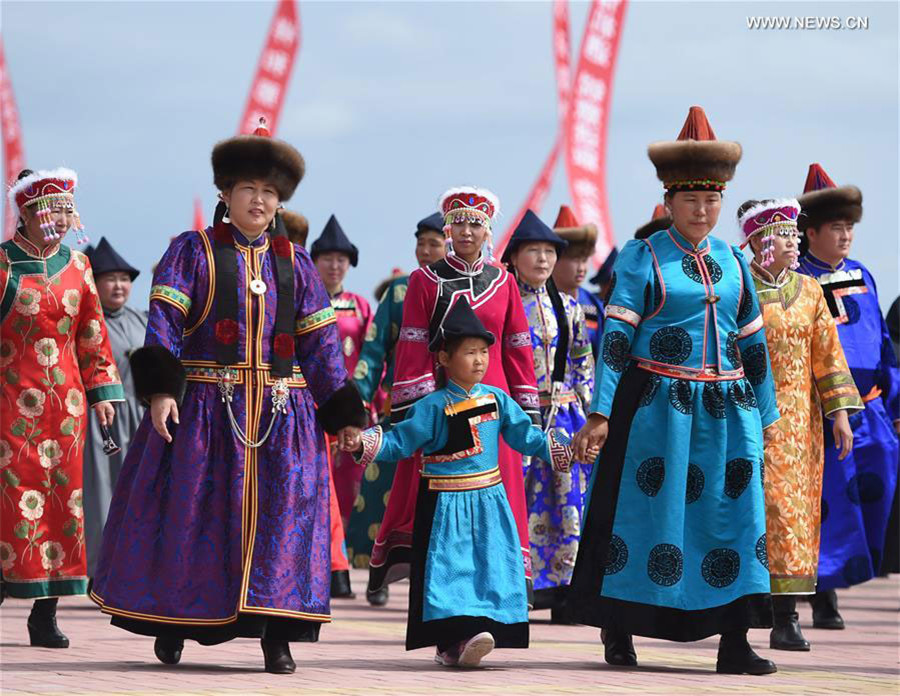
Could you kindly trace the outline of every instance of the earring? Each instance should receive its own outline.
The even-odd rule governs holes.
[[[222,219],[222,223],[223,222],[227,224],[231,222],[229,215],[229,209],[226,205],[226,209]]]

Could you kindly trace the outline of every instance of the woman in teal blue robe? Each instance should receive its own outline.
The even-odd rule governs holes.
[[[603,627],[607,662],[624,666],[637,664],[631,634],[688,642],[723,633],[717,668],[720,672],[772,673],[776,666],[754,654],[745,638],[748,626],[772,626],[766,551],[763,481],[763,430],[779,419],[762,320],[749,267],[740,250],[708,234],[718,217],[724,182],[731,178],[741,150],[738,144],[716,141],[701,109],[694,106],[678,141],[651,146],[650,154],[667,189],[666,202],[673,211],[674,225],[645,239],[627,241],[615,264],[589,423],[576,439],[576,460],[582,440],[597,445],[597,433],[608,425],[608,437],[594,472],[589,505],[569,596],[569,607],[576,622]]]

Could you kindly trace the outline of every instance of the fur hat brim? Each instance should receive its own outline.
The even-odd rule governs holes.
[[[590,223],[576,227],[554,228],[554,232],[563,239],[568,242],[568,246],[563,250],[561,255],[567,257],[579,257],[590,256],[594,253],[598,236],[598,231],[596,225]]]
[[[667,229],[672,225],[672,218],[668,216],[654,219],[638,228],[633,237],[638,240],[646,239],[647,238],[659,231]]]
[[[306,243],[309,231],[309,224],[307,218],[301,214],[285,210],[281,213],[287,235],[291,242],[305,248]]]
[[[290,199],[305,172],[305,163],[299,152],[289,144],[271,138],[253,135],[243,135],[224,140],[215,145],[212,152],[212,163],[215,185],[220,191],[228,189],[240,180],[263,180],[271,182],[278,192],[280,201],[284,202]]]
[[[727,182],[733,178],[736,166],[741,159],[742,151],[741,145],[736,142],[713,140],[683,140],[677,141],[652,143],[648,147],[648,155],[656,168],[658,178],[666,185],[675,182],[707,179],[719,182]]]
[[[843,186],[834,188],[828,188],[810,192],[802,195],[797,199],[801,207],[801,212],[797,222],[799,230],[804,231],[808,228],[817,228],[823,224],[838,220],[847,220],[854,224],[860,221],[862,216],[862,193],[856,186]]]

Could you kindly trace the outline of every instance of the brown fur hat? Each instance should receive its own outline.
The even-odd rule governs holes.
[[[562,257],[579,258],[589,257],[594,254],[598,232],[595,224],[579,225],[571,209],[563,204],[560,209],[553,230],[557,235],[569,243],[562,252]]]
[[[654,209],[651,221],[638,228],[635,233],[634,238],[640,240],[645,239],[658,231],[669,228],[672,224],[672,219],[668,214],[664,206],[657,204]]]
[[[648,155],[656,168],[658,177],[669,191],[690,189],[703,190],[723,190],[726,182],[731,180],[742,154],[742,148],[738,142],[718,141],[701,107],[692,106],[681,132],[675,142],[654,142],[648,148]]]
[[[211,157],[214,174],[214,184],[221,191],[231,188],[237,181],[259,179],[271,182],[277,191],[281,202],[289,201],[305,172],[305,164],[303,158],[297,150],[286,142],[274,139],[268,136],[268,132],[263,121],[253,135],[241,135],[221,141],[214,146]]]
[[[287,235],[291,242],[305,248],[309,230],[309,224],[307,218],[301,214],[292,211],[282,210],[281,213]]]
[[[820,225],[838,220],[847,220],[854,224],[860,221],[862,216],[862,193],[857,187],[851,185],[838,187],[819,164],[815,163],[810,165],[803,195],[797,197],[801,207],[801,213],[798,219],[798,230],[803,231],[809,228],[818,228]]]

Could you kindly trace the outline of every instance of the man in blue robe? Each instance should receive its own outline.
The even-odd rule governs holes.
[[[830,429],[825,429],[825,454],[821,546],[816,594],[813,599],[813,621],[816,628],[842,629],[845,625],[838,611],[835,588],[849,587],[867,581],[878,573],[884,548],[886,527],[898,473],[898,434],[900,430],[900,377],[888,330],[880,310],[875,283],[867,267],[849,258],[855,225],[862,217],[862,194],[855,186],[837,187],[817,163],[809,168],[804,194],[799,199],[802,209],[799,226],[806,236],[799,271],[818,279],[837,326],[840,340],[858,390],[867,408],[849,418],[854,434],[853,452],[841,462]]]

